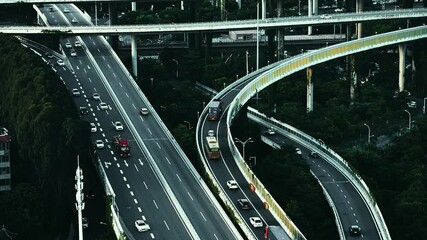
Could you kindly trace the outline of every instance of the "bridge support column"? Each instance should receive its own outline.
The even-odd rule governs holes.
[[[136,37],[135,35],[131,35],[131,52],[132,70],[133,74],[136,79],[137,79],[138,75],[137,64],[137,44]],[[136,2],[132,2],[131,5],[131,9],[132,11],[136,11]]]
[[[110,2],[109,5],[109,12],[110,22],[110,26],[116,25],[118,21],[117,10],[117,3]],[[118,50],[118,36],[111,35],[110,38],[110,43],[113,49]]]
[[[313,9],[312,4],[313,6],[312,1],[314,0],[308,0],[308,16],[311,17],[312,15],[312,11]],[[308,26],[308,30],[307,35],[312,35],[312,26]]]
[[[356,69],[356,57],[354,54],[349,56],[350,66],[350,100],[352,105],[356,97],[357,87],[357,81],[358,81]]]
[[[356,29],[357,37],[358,39],[362,38],[362,23],[356,23]],[[356,0],[356,12],[359,13],[363,11],[363,0]]]
[[[282,59],[283,49],[283,37],[282,32],[280,28],[278,28],[276,34],[277,32],[277,60],[278,60]],[[278,0],[277,3],[277,16],[278,18],[282,16],[282,0]]]
[[[399,47],[399,90],[401,93],[404,89],[405,79],[405,66],[406,54],[406,50],[407,46],[406,43],[403,43],[398,45]]]
[[[45,24],[42,18],[38,12],[37,14],[37,25],[45,25]]]
[[[313,111],[313,98],[314,88],[312,80],[312,70],[311,68],[307,68],[306,72],[307,80],[307,103],[306,101],[307,107],[307,113]]]
[[[205,66],[206,66],[211,62],[212,42],[212,33],[208,32],[205,35],[206,42],[205,51]]]
[[[261,16],[262,20],[265,20],[266,18],[266,0],[262,0],[261,3],[262,7],[261,8],[262,13]]]
[[[312,8],[313,15],[318,15],[318,0],[313,0],[313,10]]]

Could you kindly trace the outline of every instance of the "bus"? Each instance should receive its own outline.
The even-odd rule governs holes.
[[[218,159],[220,158],[219,145],[216,139],[216,137],[212,136],[207,136],[206,139],[206,143],[208,144],[205,144],[209,159]]]
[[[220,99],[214,99],[210,104],[208,110],[208,120],[214,121],[218,119],[222,111],[221,103],[222,105],[222,103]]]

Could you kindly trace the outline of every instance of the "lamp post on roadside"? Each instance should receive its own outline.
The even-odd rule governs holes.
[[[424,97],[424,101],[423,104],[424,102],[423,109],[423,114],[427,113],[426,112],[426,103],[427,97]]]
[[[408,129],[411,130],[411,113],[407,110],[403,110],[408,113],[409,116]]]
[[[247,76],[249,73],[249,69],[248,62],[249,53],[250,52],[246,51],[246,72]]]
[[[256,49],[256,70],[260,69],[259,68],[259,3],[257,3],[257,20],[256,37],[256,42],[257,40]]]
[[[239,138],[235,138],[235,142],[237,142],[241,143],[243,147],[243,151],[242,156],[245,161],[245,146],[247,143],[251,143],[253,142],[252,138],[249,137],[247,140],[243,141],[242,142]]]
[[[371,135],[370,132],[370,128],[368,124],[364,123],[364,124],[368,129],[368,143],[370,143],[370,139]]]
[[[171,60],[174,61],[176,64],[176,78],[178,79],[179,76],[178,71],[178,64],[179,64],[178,60],[174,59]]]

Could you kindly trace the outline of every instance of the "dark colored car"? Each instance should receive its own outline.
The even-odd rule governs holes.
[[[351,236],[360,236],[361,234],[361,228],[357,225],[351,225],[349,229],[349,232]]]
[[[237,200],[238,204],[242,210],[245,210],[250,209],[250,204],[248,200],[246,199],[239,199]]]
[[[80,107],[80,114],[84,115],[88,113],[88,109],[85,107]]]
[[[311,156],[309,157],[318,158],[319,156],[319,154],[317,152],[311,151],[309,155]]]

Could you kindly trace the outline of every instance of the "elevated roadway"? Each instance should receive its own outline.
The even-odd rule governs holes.
[[[405,9],[393,11],[377,11],[357,13],[330,14],[331,18],[322,18],[319,16],[308,16],[277,18],[273,18],[259,21],[255,20],[226,21],[216,22],[169,24],[126,25],[108,26],[54,26],[50,27],[42,26],[0,26],[0,33],[11,34],[50,34],[73,35],[84,35],[88,34],[103,35],[138,34],[167,33],[176,33],[200,31],[220,31],[236,29],[254,29],[258,26],[263,29],[294,26],[305,26],[326,25],[384,20],[411,19],[427,17],[427,10],[423,9]]]
[[[300,148],[302,153],[302,157],[307,163],[310,168],[312,173],[319,182],[326,193],[327,199],[337,217],[336,221],[340,232],[342,234],[341,239],[351,239],[359,237],[350,235],[349,231],[350,225],[357,225],[361,227],[362,231],[361,237],[368,239],[381,239],[376,228],[368,208],[366,208],[363,198],[345,175],[330,162],[333,161],[327,154],[323,154],[323,150],[320,146],[315,148],[306,145],[296,141],[293,135],[286,131],[287,127],[292,128],[292,127],[274,119],[268,118],[254,109],[248,107],[248,118],[263,127],[260,129],[275,129],[276,134],[272,135],[268,134],[264,131],[261,132],[261,139],[274,148],[278,146],[289,145]],[[309,154],[313,151],[317,152],[319,157],[314,157]]]
[[[207,107],[203,112],[197,125],[196,138],[200,155],[207,171],[211,171],[211,177],[218,181],[219,188],[224,190],[224,179],[235,178],[241,186],[246,186],[250,183],[254,185],[259,198],[270,206],[269,210],[276,218],[289,235],[299,238],[304,238],[301,232],[291,222],[281,208],[256,177],[242,158],[235,144],[230,128],[233,118],[237,116],[239,111],[250,98],[263,89],[285,77],[311,66],[337,58],[356,53],[390,45],[427,38],[427,26],[421,26],[377,35],[331,46],[284,60],[256,71],[237,81],[224,89],[215,98],[222,99],[225,111],[218,122],[209,122],[206,117]],[[332,164],[344,174],[349,183],[347,187],[353,187],[353,191],[360,196],[361,201],[354,200],[357,207],[365,210],[358,210],[359,219],[372,219],[363,223],[372,239],[390,239],[388,229],[373,195],[362,179],[351,171],[346,162],[340,157],[328,152],[329,156],[333,158]],[[207,158],[204,139],[209,129],[215,129],[218,134],[219,143],[222,157],[221,161],[212,161]],[[295,140],[312,147],[315,141],[295,132]],[[234,210],[238,210],[235,203],[237,196],[224,194],[223,199]],[[345,233],[342,226],[338,225],[341,239],[345,239]],[[338,191],[333,191],[329,193],[339,198],[343,195]],[[268,224],[272,224],[268,220],[264,221]],[[247,195],[243,190],[240,194]],[[262,217],[261,212],[255,212]],[[245,216],[238,214],[244,220]]]
[[[68,88],[78,88],[82,95],[76,98],[76,106],[86,106],[90,113],[81,117],[98,125],[98,132],[93,134],[93,140],[102,139],[107,147],[97,151],[103,169],[114,192],[115,213],[119,216],[124,232],[132,239],[241,239],[240,235],[198,174],[192,166],[143,94],[103,37],[96,36],[62,38],[61,47],[65,55],[66,66],[56,66],[57,71]],[[57,25],[69,25],[75,17],[78,25],[89,25],[82,13],[72,5],[67,5],[71,12],[65,14],[60,11],[47,13],[48,24]],[[131,158],[119,158],[114,150],[111,142],[112,136],[118,134],[131,141]],[[135,219],[146,219],[152,229],[146,233],[138,233],[134,225]],[[109,105],[108,110],[101,110],[97,102],[91,98],[92,92],[99,92],[102,100]],[[112,122],[121,121],[124,125],[124,131],[115,131]],[[147,107],[150,111],[149,116],[141,116],[138,110],[142,107]],[[71,48],[66,47],[67,42],[75,49],[77,56],[71,56]],[[82,42],[82,47],[75,47],[76,40]]]

